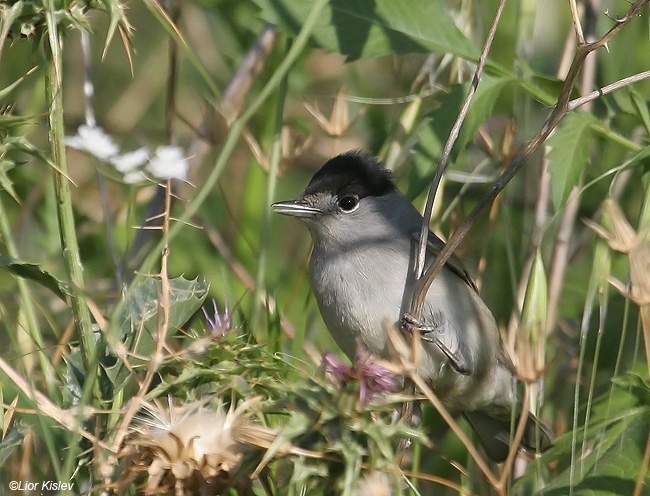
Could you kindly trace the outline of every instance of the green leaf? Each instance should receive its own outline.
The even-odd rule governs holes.
[[[549,496],[562,496],[571,493],[578,496],[632,495],[643,457],[643,449],[648,433],[650,411],[646,408],[632,411],[624,418],[614,423],[596,439],[596,443],[586,456],[574,459],[575,467],[568,467],[549,482],[544,489],[534,494]]]
[[[648,108],[648,104],[646,100],[634,86],[628,87],[628,88],[628,89],[633,107],[642,123],[645,128],[646,133],[650,133],[650,112]]]
[[[21,152],[41,160],[49,166],[65,177],[69,179],[45,153],[39,149],[24,137],[22,136],[8,138],[1,143],[0,144],[0,156],[3,156],[8,153],[13,152]]]
[[[39,265],[22,261],[8,256],[0,255],[0,266],[5,268],[16,276],[32,280],[51,290],[60,298],[64,300],[69,293],[69,285],[66,283],[57,279],[48,272],[42,269]]]
[[[492,77],[484,75],[481,80],[472,101],[466,118],[462,125],[457,143],[454,145],[458,153],[465,148],[467,144],[473,139],[480,126],[484,123],[486,119],[492,115],[495,103],[501,94],[502,90],[512,82],[510,78]],[[466,87],[465,95],[469,89]]]
[[[436,98],[438,105],[436,109],[429,113],[429,123],[421,128],[419,141],[417,145],[407,190],[407,196],[414,198],[424,191],[433,175],[439,161],[443,148],[460,110],[469,88],[468,84],[453,86],[450,91]],[[453,163],[461,152],[474,137],[478,129],[493,112],[494,106],[502,91],[513,81],[507,78],[484,76],[481,80],[465,120],[462,125],[459,136],[456,142],[449,163]]]
[[[573,432],[568,432],[555,440],[552,447],[530,465],[525,475],[518,479],[513,488],[513,493],[532,494],[548,496],[568,495],[570,487],[574,495],[615,495],[632,494],[641,464],[650,426],[650,406],[648,394],[648,382],[643,374],[630,373],[612,380],[612,390],[606,389],[594,402],[588,429],[582,427]],[[539,474],[544,472],[547,465],[553,462],[556,474],[551,481],[545,484],[542,490],[535,490]],[[586,453],[580,453],[584,445]]]
[[[162,297],[162,282],[155,278],[149,278],[133,291],[129,300],[126,304],[122,329],[124,336],[128,336],[137,330],[144,329],[148,335],[155,336],[161,309],[160,305]],[[169,322],[168,333],[178,329],[187,322],[192,315],[198,310],[206,297],[208,288],[204,281],[190,280],[180,277],[169,280]],[[140,349],[137,353],[145,353],[153,351],[153,349]]]
[[[22,446],[24,437],[29,430],[29,428],[21,423],[16,426],[12,427],[4,438],[0,443],[0,466],[4,466],[6,461],[17,448]]]
[[[150,357],[155,350],[159,321],[162,317],[162,309],[161,304],[163,295],[162,280],[155,278],[148,278],[130,293],[121,318],[121,337],[130,352],[139,357]],[[188,280],[182,277],[169,280],[169,323],[165,331],[167,336],[183,326],[200,307],[207,295],[208,287],[204,281],[194,280]],[[123,364],[119,360],[112,366],[105,367],[106,373],[118,390],[126,372]]]
[[[388,55],[420,52],[451,53],[460,57],[476,60],[479,52],[457,28],[443,0],[411,0],[407,2],[396,2],[392,0],[360,0],[353,2],[346,0],[332,0],[312,34],[312,42],[322,48],[345,55],[349,61],[365,58],[372,58]],[[300,0],[253,0],[262,10],[262,18],[296,34],[311,10],[311,3]]]
[[[564,206],[573,187],[577,185],[581,174],[589,159],[589,149],[591,134],[590,127],[596,119],[591,115],[578,112],[573,112],[566,117],[548,140],[548,145],[552,148],[548,155],[549,161],[549,172],[551,176],[551,192],[554,205],[557,211]]]
[[[4,190],[18,203],[20,203],[17,195],[13,187],[13,182],[8,178],[7,172],[15,167],[15,163],[10,161],[4,160],[0,160],[0,189]]]

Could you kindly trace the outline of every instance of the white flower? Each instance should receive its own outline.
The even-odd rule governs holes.
[[[114,166],[116,170],[126,175],[126,174],[143,165],[148,161],[149,151],[145,146],[134,151],[115,156],[110,159],[110,163]]]
[[[128,172],[123,175],[122,181],[126,184],[133,184],[143,182],[147,180],[146,175],[140,170],[134,170]]]
[[[115,143],[110,135],[106,134],[101,127],[95,126],[81,125],[78,129],[77,135],[65,137],[65,144],[72,148],[86,152],[101,160],[106,161],[117,155],[120,151],[119,146]]]
[[[146,167],[147,171],[155,177],[159,179],[173,179],[186,180],[189,168],[189,164],[182,151],[179,147],[171,146],[162,146],[157,148],[154,155]]]

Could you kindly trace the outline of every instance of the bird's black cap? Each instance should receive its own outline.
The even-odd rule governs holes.
[[[330,192],[339,195],[354,193],[360,198],[371,196],[380,196],[396,190],[390,171],[384,168],[376,158],[369,154],[361,151],[350,151],[337,156],[326,162],[323,166],[312,178],[305,191],[304,196],[322,192]]]

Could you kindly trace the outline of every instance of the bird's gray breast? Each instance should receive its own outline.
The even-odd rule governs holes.
[[[386,355],[386,339],[383,326],[385,320],[392,324],[400,320],[402,309],[406,283],[409,272],[409,261],[407,257],[377,242],[371,246],[352,246],[346,250],[323,250],[312,254],[310,269],[313,290],[323,318],[332,336],[349,358],[354,356],[358,339],[373,353],[382,356]]]

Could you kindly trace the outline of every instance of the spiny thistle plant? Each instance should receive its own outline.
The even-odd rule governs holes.
[[[124,458],[120,484],[125,485],[137,479],[141,472],[146,473],[145,494],[196,494],[208,491],[214,494],[222,493],[225,487],[237,487],[241,483],[234,478],[246,475],[240,469],[244,455],[254,449],[269,449],[277,434],[273,429],[252,423],[248,409],[262,398],[254,397],[224,411],[223,405],[219,404],[211,411],[200,408],[182,411],[171,404],[165,409],[158,409],[154,406],[145,406],[146,416],[138,418],[118,457]],[[250,477],[245,477],[246,487],[251,485]]]
[[[426,438],[397,419],[394,408],[407,397],[391,394],[399,390],[397,378],[362,350],[355,364],[347,366],[327,352],[319,370],[309,375],[308,370],[293,370],[293,380],[289,383],[286,368],[280,359],[265,352],[265,347],[253,343],[237,329],[229,329],[228,310],[223,314],[216,312],[206,318],[207,328],[204,337],[193,334],[188,348],[166,357],[159,369],[161,383],[150,391],[139,415],[134,416],[117,457],[119,464],[113,471],[108,466],[103,470],[111,480],[104,487],[121,492],[132,485],[145,494],[225,494],[229,488],[241,494],[252,494],[253,481],[260,478],[267,490],[299,491],[325,486],[338,494],[352,494],[351,487],[379,484],[395,489],[402,483],[396,450],[397,440],[404,438],[427,444]],[[272,477],[266,467],[276,459],[284,466],[282,478]],[[377,469],[384,476],[369,476]],[[170,398],[183,402],[176,406]]]

